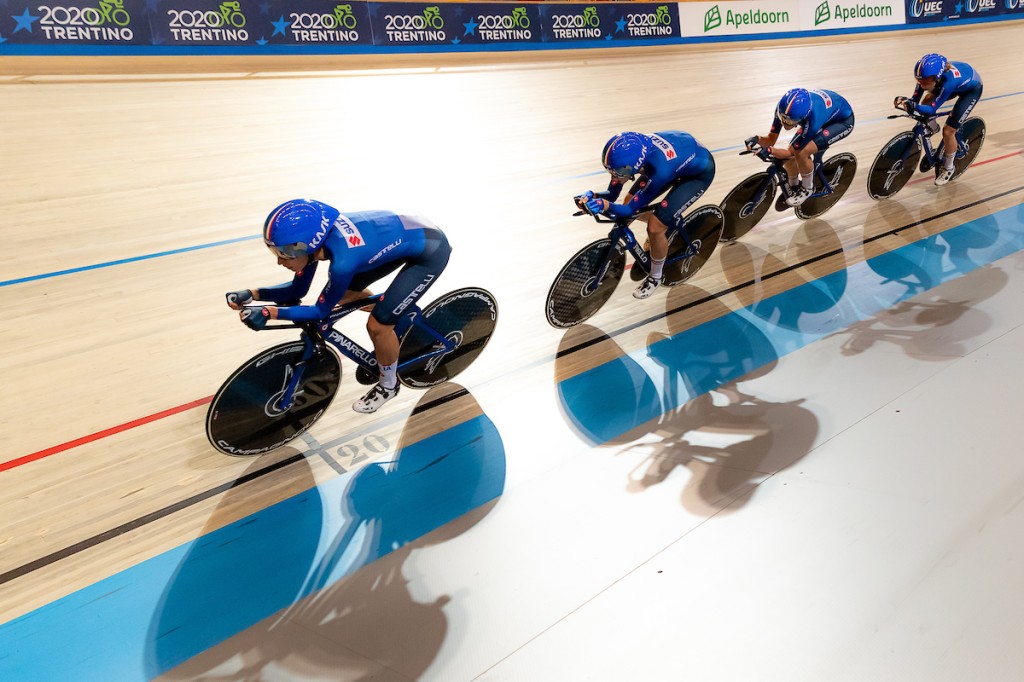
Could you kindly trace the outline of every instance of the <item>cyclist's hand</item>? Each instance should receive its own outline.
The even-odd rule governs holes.
[[[916,106],[913,100],[909,98],[899,96],[894,99],[894,107],[905,111],[910,114],[914,113]]]
[[[229,292],[225,294],[227,305],[234,310],[240,310],[243,305],[252,301],[253,299],[253,294],[249,289],[233,292]]]
[[[769,145],[765,147],[761,147],[756,153],[759,158],[764,161],[770,161],[772,158],[772,149]]]
[[[745,146],[748,151],[753,151],[758,146],[759,136],[753,135],[744,141]]]
[[[607,208],[607,202],[603,199],[594,197],[588,200],[585,205],[585,210],[592,215],[597,215],[603,213]]]
[[[270,318],[270,312],[266,306],[246,306],[241,309],[239,317],[245,325],[254,330],[259,330],[263,329]]]
[[[592,191],[588,191],[580,195],[577,195],[574,199],[576,206],[581,209],[585,209],[587,202],[593,199],[596,194]]]

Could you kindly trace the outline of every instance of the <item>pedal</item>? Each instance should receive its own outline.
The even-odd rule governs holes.
[[[922,158],[919,167],[920,172],[924,173],[929,171],[933,166],[927,158]]]

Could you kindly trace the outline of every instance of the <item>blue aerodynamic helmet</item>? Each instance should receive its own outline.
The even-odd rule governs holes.
[[[794,126],[807,119],[811,111],[811,100],[810,93],[804,88],[795,88],[786,92],[779,101],[776,112],[779,119],[787,126]]]
[[[652,145],[651,138],[646,135],[635,132],[623,132],[612,137],[606,144],[602,153],[602,161],[605,168],[614,175],[621,178],[631,177],[640,171]]]
[[[948,62],[944,56],[936,53],[930,53],[923,56],[916,64],[914,68],[914,75],[916,80],[922,80],[934,77],[937,78],[946,70]]]
[[[321,202],[303,199],[296,199],[281,204],[271,211],[266,220],[263,231],[264,242],[275,255],[289,259],[311,254],[318,249],[328,234],[331,227],[340,214],[338,210]]]

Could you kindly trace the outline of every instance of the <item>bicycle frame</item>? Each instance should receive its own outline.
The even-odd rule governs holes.
[[[765,198],[765,194],[772,186],[773,181],[777,180],[779,186],[785,194],[788,174],[783,165],[790,159],[783,159],[772,157],[768,161],[770,168],[766,171],[769,175],[755,198],[748,204],[752,210]],[[814,174],[822,183],[822,190],[809,195],[808,200],[833,193],[834,189],[822,170],[824,151],[819,151],[814,156]],[[753,154],[756,150],[741,151],[739,155]],[[739,217],[746,217],[742,212],[748,206],[744,206]]]
[[[931,167],[936,167],[942,163],[944,150],[941,145],[936,148],[932,148],[931,139],[932,133],[928,132],[927,122],[946,116],[951,112],[944,112],[932,117],[922,118],[908,114],[896,114],[886,117],[890,119],[906,117],[913,119],[917,122],[911,131],[924,153]],[[966,151],[965,145],[958,130],[956,134],[957,144],[957,158],[961,158]],[[904,163],[909,156],[913,147],[909,145],[899,160],[900,164]]]
[[[378,367],[375,352],[369,351],[349,337],[334,328],[335,323],[355,310],[382,301],[383,294],[352,301],[336,307],[325,321],[266,326],[265,329],[302,329],[301,337],[305,345],[302,357],[295,365],[281,396],[273,408],[285,412],[291,407],[296,396],[295,392],[302,379],[306,363],[319,352],[324,352],[324,344],[328,343],[336,349],[339,353],[370,372],[376,372]],[[399,363],[398,370],[416,362],[431,359],[437,362],[445,355],[453,351],[458,345],[456,341],[443,336],[426,323],[418,306],[412,304],[395,324],[395,333],[401,340],[410,328],[417,326],[436,340],[437,344],[431,351]]]
[[[628,225],[641,214],[654,210],[657,205],[649,205],[639,210],[635,215],[625,218],[605,218],[599,215],[591,216],[599,223],[613,223],[614,226],[607,235],[612,242],[612,247],[620,252],[627,251],[633,256],[637,264],[646,272],[650,273],[650,259],[649,255],[638,241]],[[674,228],[669,229],[667,236],[680,235],[687,242],[687,249],[683,253],[671,258],[667,259],[665,265],[689,258],[697,254],[698,250],[686,234]],[[603,281],[612,261],[609,251],[596,277],[588,287],[590,293],[598,287]],[[583,215],[584,211],[580,211],[573,215]]]

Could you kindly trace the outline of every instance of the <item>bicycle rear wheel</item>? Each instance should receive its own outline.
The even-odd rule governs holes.
[[[240,367],[227,379],[214,396],[207,413],[206,432],[210,442],[218,451],[237,456],[258,455],[282,446],[304,432],[324,414],[337,391],[341,376],[340,361],[331,350],[323,348],[306,363],[291,408],[281,413],[275,406],[304,352],[305,342],[297,341],[274,346],[256,355]]]
[[[611,239],[606,238],[587,245],[569,260],[553,282],[546,300],[546,317],[550,325],[556,328],[567,328],[577,325],[595,314],[609,299],[623,274],[625,266],[625,255],[613,245]],[[606,258],[610,258],[609,267],[602,281],[598,285],[596,278]]]
[[[696,209],[687,216],[681,226],[670,237],[668,256],[664,269],[664,285],[674,286],[686,281],[698,272],[714,252],[720,240],[724,224],[724,217],[721,209],[715,205],[706,205]],[[690,245],[680,232],[684,232],[697,252],[687,258],[672,260],[679,256],[685,254]]]
[[[963,142],[966,147],[966,151],[962,156],[958,155],[954,160],[954,173],[951,179],[955,179],[964,173],[974,161],[982,148],[986,135],[986,126],[982,118],[973,117],[965,121],[958,132],[958,140]]]
[[[724,216],[723,229],[721,237],[722,241],[734,241],[747,233],[761,220],[770,208],[777,189],[776,180],[772,179],[767,172],[760,172],[745,179],[727,194],[721,205],[721,210]]]
[[[843,153],[834,156],[822,163],[821,169],[834,191],[808,200],[795,208],[796,215],[802,219],[814,218],[823,214],[836,204],[848,190],[855,176],[857,164],[855,156],[849,153]],[[814,193],[824,191],[824,187],[819,176],[816,172]]]
[[[497,306],[492,294],[481,288],[464,288],[449,293],[429,306],[423,311],[421,323],[428,325],[448,340],[454,340],[458,345],[449,353],[413,363],[399,369],[398,378],[405,385],[417,388],[429,387],[449,380],[467,368],[485,348],[496,326]],[[399,355],[399,365],[424,354],[438,346],[438,341],[418,324],[414,324],[403,337]]]
[[[921,153],[920,146],[912,132],[906,131],[895,136],[881,149],[873,162],[868,174],[867,185],[869,196],[876,200],[890,197],[900,191],[915,173]]]

